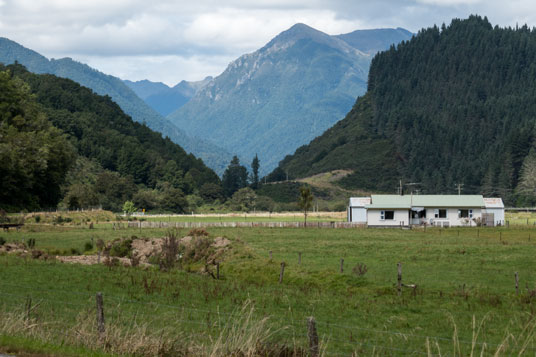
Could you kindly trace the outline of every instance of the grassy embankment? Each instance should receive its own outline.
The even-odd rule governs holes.
[[[535,352],[534,330],[536,303],[534,258],[536,251],[536,231],[532,225],[515,227],[506,228],[402,230],[372,229],[282,229],[246,228],[208,229],[211,236],[227,236],[234,244],[221,265],[221,281],[198,273],[199,265],[188,265],[182,270],[163,272],[156,269],[75,265],[10,256],[0,256],[0,293],[3,303],[1,329],[3,336],[24,336],[32,341],[46,340],[56,344],[70,344],[118,353],[133,352],[152,354],[159,350],[195,354],[209,354],[215,349],[256,344],[237,338],[243,328],[247,336],[255,336],[272,346],[283,344],[298,349],[307,347],[306,317],[315,317],[325,353],[347,355],[354,351],[364,355],[379,354],[439,354],[470,355],[472,351],[489,356],[501,348],[499,355]],[[91,239],[141,236],[138,229],[112,230],[106,226],[95,227],[30,226],[20,231],[0,234],[8,241],[35,238],[37,249],[81,249]],[[104,293],[107,330],[107,344],[95,338],[94,316],[95,294],[98,290]],[[416,289],[404,288],[401,297],[396,292],[396,262],[402,262],[404,283],[417,285]],[[167,230],[142,230],[141,237],[163,237]],[[29,295],[36,306],[25,321],[25,304]],[[358,262],[367,266],[367,272],[359,277],[351,270]],[[281,261],[286,263],[283,284],[278,283]],[[514,283],[514,272],[519,273],[520,291],[516,294]],[[145,341],[146,349],[133,350],[138,340]],[[249,322],[243,322],[251,307],[255,308]],[[340,258],[344,258],[344,273],[339,272]],[[298,253],[302,253],[302,263],[298,266]],[[8,321],[6,312],[14,313]],[[28,330],[28,320],[35,326]],[[268,259],[271,250],[274,260]],[[233,340],[235,344],[221,342]],[[245,312],[240,310],[247,303]]]

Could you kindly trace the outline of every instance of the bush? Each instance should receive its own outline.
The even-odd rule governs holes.
[[[3,246],[6,242],[6,240],[2,237],[0,237],[0,246]]]
[[[70,251],[71,255],[81,255],[81,253],[79,249],[75,248],[70,248]]]
[[[27,239],[26,244],[29,249],[33,249],[35,246],[36,241],[35,240],[34,238],[29,238],[31,239]]]
[[[33,218],[35,219],[35,223],[39,223],[41,220],[41,216],[39,215],[37,215]]]
[[[132,239],[125,239],[121,240],[112,242],[112,244],[110,250],[110,256],[117,257],[125,257],[130,256],[132,248]]]
[[[365,275],[366,274],[368,270],[367,266],[363,263],[357,263],[353,268],[352,270],[353,274],[357,276],[357,277],[361,277]]]
[[[93,249],[93,243],[88,241],[89,242],[86,242],[84,246],[84,250],[85,252],[90,251]]]

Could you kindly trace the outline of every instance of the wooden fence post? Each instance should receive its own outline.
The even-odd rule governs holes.
[[[101,256],[101,251],[99,248],[98,250],[97,263],[100,264]]]
[[[30,295],[28,295],[26,301],[26,307],[25,305],[26,311],[26,317],[25,315],[26,320],[28,320],[30,319],[30,315],[32,308],[32,300]]]
[[[271,262],[272,259],[272,251],[269,251],[269,258]]]
[[[99,333],[99,334],[103,334],[105,332],[104,319],[103,300],[103,296],[101,292],[96,293],[96,303],[97,311],[96,309],[97,315],[97,329]]]
[[[317,332],[316,327],[315,319],[312,316],[308,318],[308,332],[310,356],[313,357],[318,357],[319,355],[319,341]]]
[[[281,267],[279,279],[279,283],[281,284],[283,280],[284,270],[285,266],[285,262],[282,262],[281,265]]]
[[[519,294],[519,285],[518,276],[518,272],[515,272],[515,284],[516,294]]]
[[[220,277],[220,264],[218,261],[216,264],[216,277],[218,281]]]
[[[397,283],[398,294],[399,296],[401,295],[402,279],[402,264],[399,262],[397,265],[398,270]]]
[[[301,258],[302,254],[300,251],[298,254],[298,265],[301,265]]]
[[[343,270],[344,260],[345,259],[341,258],[340,263],[340,273],[343,273]]]

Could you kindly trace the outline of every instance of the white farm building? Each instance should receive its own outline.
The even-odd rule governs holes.
[[[356,197],[350,198],[348,210],[348,221],[365,224],[371,227],[406,227],[414,225],[427,225],[444,227],[485,225],[490,226],[504,225],[504,206],[501,198],[485,198],[481,195],[371,195],[371,197]]]

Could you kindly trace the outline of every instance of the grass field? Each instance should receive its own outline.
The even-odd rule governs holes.
[[[469,355],[473,354],[494,355],[535,354],[536,272],[534,260],[536,249],[536,230],[533,225],[515,226],[508,228],[463,228],[415,230],[381,229],[209,228],[210,236],[226,236],[232,241],[232,248],[221,264],[221,281],[198,273],[199,266],[193,265],[169,272],[143,268],[72,265],[6,255],[0,256],[0,292],[4,310],[24,317],[28,295],[37,306],[29,315],[35,324],[55,327],[34,332],[7,326],[18,326],[12,320],[0,321],[3,338],[16,339],[24,346],[28,338],[32,341],[48,340],[60,345],[65,340],[77,345],[72,355],[85,354],[87,349],[103,350],[102,344],[78,338],[67,339],[64,335],[89,336],[94,329],[95,292],[100,291],[104,294],[107,327],[114,332],[106,349],[107,354],[134,352],[111,342],[123,340],[133,349],[134,340],[144,338],[148,347],[173,338],[191,354],[210,355],[220,339],[246,344],[236,336],[241,329],[271,344],[287,345],[298,351],[307,349],[306,317],[315,316],[324,355]],[[19,231],[0,234],[6,241],[24,241],[35,237],[37,249],[83,249],[85,242],[135,236],[154,238],[166,235],[165,229],[134,229],[112,230],[111,226],[100,224],[94,228],[33,225]],[[397,296],[397,262],[402,262],[402,281],[406,284],[416,284],[418,288],[403,288],[402,295]],[[367,272],[360,277],[351,271],[359,263],[367,266]],[[283,283],[278,283],[281,262],[286,262]],[[514,272],[519,275],[519,295],[515,291]],[[140,354],[154,355],[156,350],[134,351]],[[344,273],[339,272],[341,259],[344,259]]]

